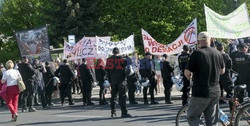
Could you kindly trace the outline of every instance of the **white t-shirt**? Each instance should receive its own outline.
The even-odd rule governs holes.
[[[7,85],[8,86],[12,86],[17,85],[17,79],[21,77],[21,76],[18,70],[12,69],[5,71],[3,74],[2,80],[5,80]]]

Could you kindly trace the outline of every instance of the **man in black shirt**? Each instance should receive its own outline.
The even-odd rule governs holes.
[[[200,118],[203,112],[204,113],[205,121],[205,122],[207,126],[217,125],[218,119],[218,102],[220,95],[220,86],[219,84],[220,74],[223,74],[225,71],[225,66],[222,55],[219,51],[215,49],[210,47],[210,40],[211,38],[208,32],[201,32],[198,36],[198,43],[200,47],[200,49],[195,50],[191,55],[189,63],[185,71],[185,76],[189,79],[193,78],[192,96],[190,100],[189,107],[187,114],[187,117],[189,125],[193,126],[204,125]]]
[[[124,118],[128,117],[132,117],[131,115],[127,113],[126,102],[126,89],[127,87],[125,70],[126,65],[126,61],[123,57],[119,56],[118,57],[119,51],[119,50],[116,46],[113,50],[113,55],[107,59],[106,64],[107,77],[109,81],[111,84],[111,97],[110,101],[111,113],[111,117],[116,116],[115,105],[115,100],[117,96],[118,92],[119,94],[119,104],[122,112],[121,117]]]
[[[87,62],[85,58],[82,59],[82,63],[79,67],[80,77],[82,83],[82,87],[83,101],[83,105],[85,105],[90,106],[95,104],[92,102],[91,101],[92,85],[94,82],[93,71],[92,73],[93,69],[88,65],[87,66]]]
[[[65,58],[63,61],[63,64],[61,65],[60,66],[55,72],[55,77],[56,75],[59,79],[60,77],[60,82],[61,82],[59,87],[60,91],[61,102],[62,106],[64,104],[64,100],[67,95],[68,97],[69,105],[74,105],[74,104],[72,100],[71,87],[72,89],[72,80],[73,80],[75,76],[69,65],[69,64]]]
[[[171,101],[171,95],[173,83],[172,79],[171,79],[174,69],[170,64],[168,61],[168,57],[167,54],[165,54],[163,55],[164,61],[162,63],[161,74],[162,72],[163,83],[165,90],[164,89],[165,99],[165,103],[168,104],[174,104]]]
[[[250,79],[249,75],[250,71],[250,55],[246,52],[248,52],[248,46],[245,44],[243,43],[238,46],[239,50],[240,51],[236,54],[235,55],[232,60],[233,60],[233,70],[234,70],[239,73],[239,74],[235,83],[237,84],[235,85],[243,84],[247,84],[247,90],[249,97],[250,95]],[[244,92],[242,92],[238,95],[240,102],[243,102],[243,96]]]
[[[28,63],[28,58],[25,56],[23,56],[22,59],[22,63],[18,64],[18,69],[22,77],[24,83],[26,87],[26,88],[27,89],[22,92],[20,97],[21,97],[22,110],[23,112],[27,111],[27,105],[29,108],[29,112],[35,112],[36,110],[33,106],[34,98],[34,94],[35,90],[34,83],[35,74],[34,70],[31,65],[31,64]]]
[[[181,76],[183,76],[182,82],[183,80],[183,84],[182,93],[183,91],[182,98],[182,104],[183,106],[187,104],[188,99],[190,90],[190,82],[184,75],[184,71],[188,62],[190,58],[190,54],[188,53],[189,49],[188,45],[184,45],[183,47],[183,51],[182,52],[180,56],[179,54],[178,60],[179,68],[182,73],[181,72]]]
[[[148,89],[149,87],[149,92],[151,96],[151,104],[157,104],[159,103],[155,101],[154,94],[154,89],[156,88],[157,82],[155,78],[154,66],[152,61],[152,57],[151,53],[147,52],[145,55],[145,58],[141,59],[140,62],[140,67],[139,72],[141,76],[141,77],[145,79],[146,77],[149,80],[150,86],[146,87],[143,88],[143,94],[144,104],[148,104],[147,95]]]

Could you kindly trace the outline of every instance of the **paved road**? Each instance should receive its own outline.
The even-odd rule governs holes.
[[[99,106],[97,101],[98,95],[98,89],[95,89],[93,96],[94,102],[97,105],[91,106],[87,106],[83,107],[81,102],[80,95],[73,95],[77,105],[72,106],[64,105],[66,106],[61,106],[58,99],[55,99],[56,106],[54,106],[47,110],[41,110],[41,107],[35,107],[39,110],[37,112],[29,113],[25,113],[19,112],[19,117],[17,122],[10,122],[10,113],[7,108],[0,108],[0,126],[15,126],[13,125],[22,126],[35,126],[33,125],[40,126],[111,126],[115,125],[122,126],[175,126],[175,119],[177,112],[181,105],[180,92],[174,91],[173,95],[173,99],[174,104],[170,105],[164,104],[163,93],[157,95],[156,97],[160,104],[156,105],[144,105],[142,101],[142,96],[137,96],[137,100],[139,101],[139,105],[128,105],[128,109],[129,113],[133,115],[133,118],[120,118],[120,110],[117,111],[118,117],[112,118],[110,116],[110,109],[109,105],[103,106]]]

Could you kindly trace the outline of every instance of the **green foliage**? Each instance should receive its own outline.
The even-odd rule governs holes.
[[[44,26],[47,24],[49,31],[50,44],[56,48],[58,47],[62,47],[64,38],[71,34],[76,35],[76,39],[79,40],[84,36],[105,36],[110,35],[114,41],[122,40],[123,39],[134,33],[135,35],[135,46],[140,53],[143,53],[143,44],[141,34],[141,28],[142,28],[149,32],[158,42],[167,44],[175,40],[193,19],[197,17],[198,23],[198,31],[206,30],[206,26],[204,10],[204,4],[219,13],[225,15],[231,12],[235,9],[235,5],[234,0],[199,0],[195,1],[191,0],[5,0],[0,9],[0,34],[4,34],[6,36],[13,36],[7,43],[0,42],[0,53],[5,55],[0,57],[0,61],[11,59],[18,59],[19,53],[14,34],[16,31]],[[250,9],[250,0],[246,0],[249,11]],[[239,0],[239,5],[245,1]]]

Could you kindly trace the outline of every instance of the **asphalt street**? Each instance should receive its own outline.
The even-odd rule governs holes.
[[[120,118],[121,112],[120,114],[119,105],[117,105],[117,117],[111,118],[110,109],[109,105],[101,106],[98,105],[98,88],[95,88],[93,92],[93,102],[97,105],[91,106],[83,106],[81,100],[81,95],[73,95],[76,105],[72,106],[66,104],[63,106],[60,105],[59,99],[54,99],[56,105],[51,107],[47,110],[43,110],[39,105],[35,107],[39,110],[36,112],[28,113],[22,113],[19,108],[19,116],[17,122],[10,122],[10,113],[6,107],[0,109],[0,126],[61,126],[111,126],[115,125],[122,126],[175,126],[175,118],[177,113],[181,106],[181,102],[180,97],[181,97],[181,93],[175,90],[173,92],[173,100],[174,104],[169,105],[165,104],[163,97],[163,93],[156,95],[156,99],[160,102],[160,104],[154,105],[144,105],[142,101],[142,96],[136,96],[137,100],[140,103],[137,105],[127,105],[128,111],[134,117],[130,118]],[[110,96],[106,96],[109,98]]]

